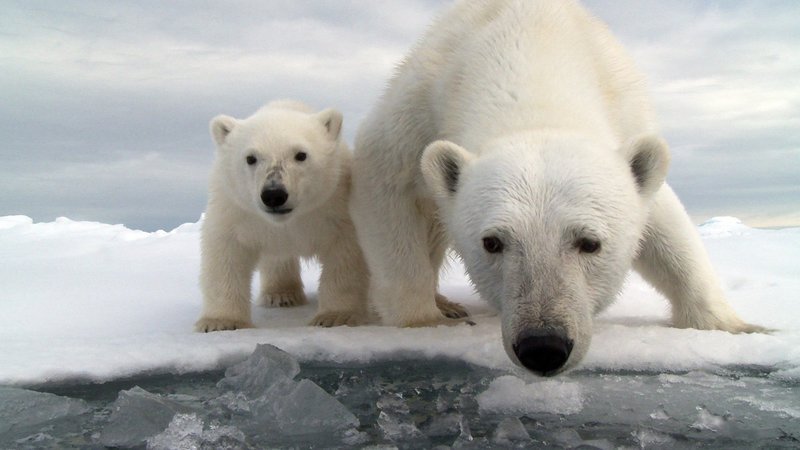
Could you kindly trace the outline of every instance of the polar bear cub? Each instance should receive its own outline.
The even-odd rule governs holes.
[[[239,120],[223,115],[215,117],[209,125],[217,150],[210,180],[208,205],[202,229],[201,286],[203,297],[203,312],[195,327],[202,332],[251,327],[251,279],[256,268],[260,273],[261,291],[258,301],[261,305],[279,307],[306,304],[301,277],[299,258],[317,257],[322,267],[319,289],[319,308],[311,324],[323,326],[356,325],[365,318],[368,274],[348,211],[351,153],[340,137],[343,118],[340,112],[329,108],[318,113],[296,101],[277,101],[268,104],[247,119]]]

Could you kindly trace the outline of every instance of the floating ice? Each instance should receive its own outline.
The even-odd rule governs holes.
[[[312,381],[305,379],[298,382],[287,380],[276,383],[260,398],[255,401],[253,408],[254,420],[265,428],[281,434],[290,436],[337,432],[359,426],[359,420],[341,403]]]
[[[462,415],[457,413],[448,413],[444,414],[436,414],[424,428],[425,434],[430,437],[438,437],[443,436],[458,435],[461,430],[461,424],[464,419]]]
[[[88,406],[83,401],[50,394],[21,389],[6,387],[0,387],[0,437],[17,436],[36,426],[57,422],[81,415],[89,410]]]
[[[167,428],[161,433],[147,440],[147,449],[152,450],[192,450],[204,448],[223,450],[231,450],[245,447],[245,434],[233,426],[220,426],[213,424],[209,428],[204,428],[204,422],[195,414],[180,414],[175,415]]]
[[[380,410],[377,421],[378,426],[382,433],[384,438],[392,442],[398,442],[417,441],[425,439],[424,435],[414,423],[409,415],[410,410],[408,406],[402,398],[398,396],[383,396],[375,404]]]
[[[650,414],[649,417],[654,420],[669,420],[670,418],[669,414],[666,411],[663,405],[659,405],[659,407]]]
[[[129,447],[143,444],[147,439],[161,432],[169,425],[176,413],[188,413],[193,412],[191,408],[142,389],[137,386],[129,390],[120,392],[112,407],[112,412],[108,423],[102,431],[100,441],[103,445],[113,447]]]
[[[384,438],[392,442],[404,442],[424,439],[424,435],[411,420],[409,417],[397,415],[381,411],[378,416],[377,423],[382,433]]]
[[[639,444],[639,447],[643,449],[648,448],[660,448],[669,449],[674,447],[675,439],[668,435],[648,428],[640,428],[630,433]]]
[[[459,424],[460,434],[453,443],[451,448],[485,448],[488,444],[487,440],[483,438],[476,439],[472,434],[468,424],[462,419]]]
[[[293,356],[272,345],[266,344],[259,344],[251,355],[244,361],[227,369],[225,373],[225,378],[218,383],[219,388],[242,392],[250,398],[255,398],[262,394],[274,384],[281,381],[293,379],[300,371],[299,364]]]
[[[571,382],[546,380],[536,381],[530,384],[513,375],[500,376],[492,381],[487,390],[477,396],[477,400],[481,411],[496,413],[521,415],[533,413],[578,414],[583,408],[583,399],[580,384]]]
[[[725,418],[712,413],[704,406],[698,406],[697,409],[698,413],[696,421],[691,426],[691,428],[701,431],[706,430],[717,432],[723,429],[727,423]]]
[[[493,443],[506,446],[516,443],[523,443],[531,441],[530,436],[521,421],[516,417],[507,417],[498,424],[493,436]]]

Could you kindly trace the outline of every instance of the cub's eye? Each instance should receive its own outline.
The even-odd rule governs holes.
[[[582,238],[577,241],[575,245],[581,253],[592,254],[597,253],[601,248],[601,243],[598,241],[586,238]]]
[[[246,161],[248,165],[255,165],[257,162],[257,158],[253,155],[249,155],[246,157]]]
[[[483,240],[483,246],[485,250],[489,253],[493,254],[502,253],[504,246],[503,242],[499,239],[495,237],[484,237]]]
[[[300,151],[295,154],[294,158],[296,161],[301,162],[306,160],[308,156],[306,152]]]

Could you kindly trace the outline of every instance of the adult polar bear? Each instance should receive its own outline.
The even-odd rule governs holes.
[[[747,332],[759,329],[742,322],[726,301],[693,225],[672,190],[664,182],[669,162],[668,148],[658,134],[641,76],[606,27],[572,0],[463,0],[438,20],[403,62],[388,89],[358,132],[354,161],[354,188],[351,211],[371,274],[370,296],[384,324],[422,326],[449,322],[442,312],[457,316],[463,310],[437,294],[438,272],[446,249],[452,242],[481,296],[500,309],[504,347],[512,360],[540,374],[553,374],[577,364],[586,353],[592,331],[592,316],[614,300],[631,265],[671,301],[674,326]]]

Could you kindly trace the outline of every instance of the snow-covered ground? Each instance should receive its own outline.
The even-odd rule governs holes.
[[[367,363],[399,355],[423,357],[446,356],[489,368],[516,371],[502,349],[498,318],[473,292],[458,262],[453,261],[442,282],[442,291],[451,298],[467,305],[478,325],[407,330],[380,326],[324,329],[304,326],[313,314],[315,304],[291,309],[265,309],[253,306],[256,329],[202,334],[191,331],[202,305],[198,284],[199,253],[199,224],[187,224],[169,232],[148,233],[114,225],[60,219],[50,223],[36,223],[24,216],[0,217],[0,385],[37,386],[73,382],[95,382],[156,373],[181,373],[219,369],[246,358],[258,343],[271,343],[298,357],[301,362]],[[668,302],[633,274],[617,302],[597,320],[591,348],[581,367],[586,369],[681,373],[694,370],[715,371],[741,367],[764,369],[773,379],[797,383],[800,375],[800,228],[777,230],[750,229],[733,218],[715,218],[699,228],[732,304],[747,321],[776,330],[770,334],[734,335],[722,332],[674,329],[668,326]],[[319,269],[313,262],[303,268],[307,291],[314,297]]]

